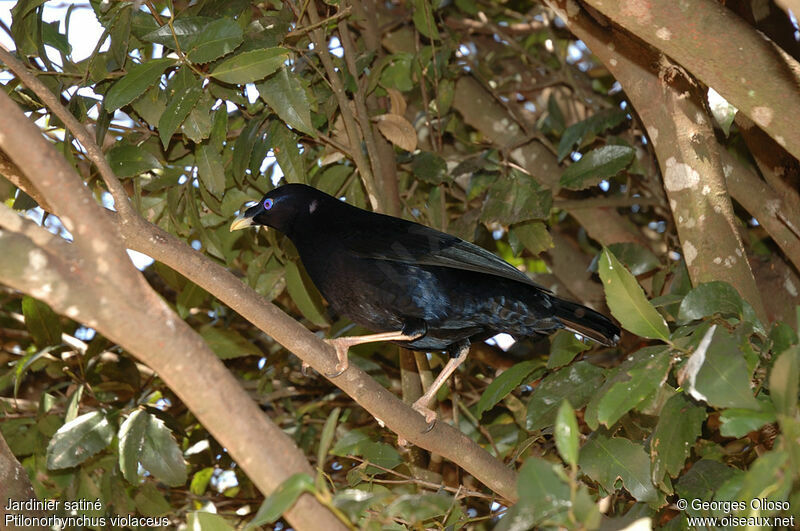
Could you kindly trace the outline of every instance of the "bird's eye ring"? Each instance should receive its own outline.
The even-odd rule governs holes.
[[[274,202],[273,199],[269,198],[268,198],[264,200],[263,205],[266,210],[268,210],[272,208]]]

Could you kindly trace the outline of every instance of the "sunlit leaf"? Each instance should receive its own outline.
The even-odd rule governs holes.
[[[245,84],[260,80],[280,69],[288,57],[288,52],[285,48],[276,47],[272,48],[260,49],[243,52],[224,61],[215,67],[209,75],[226,83]]]
[[[135,65],[129,69],[127,73],[114,84],[105,95],[104,106],[107,112],[112,112],[129,103],[144,93],[149,88],[158,81],[167,67],[174,64],[176,60],[169,58],[151,60]]]

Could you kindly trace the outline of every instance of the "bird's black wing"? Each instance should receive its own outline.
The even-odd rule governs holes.
[[[418,265],[438,266],[471,271],[502,277],[524,283],[548,292],[546,288],[534,282],[524,273],[485,249],[456,237],[419,224],[400,219],[373,213],[366,222],[350,225],[343,240],[345,247],[358,256],[376,259],[403,262]]]

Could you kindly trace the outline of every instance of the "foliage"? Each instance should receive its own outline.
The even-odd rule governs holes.
[[[304,491],[349,523],[363,529],[439,528],[516,529],[543,527],[597,528],[601,523],[620,526],[642,517],[673,528],[687,528],[689,516],[722,516],[726,512],[675,506],[678,499],[790,501],[787,510],[736,509],[734,516],[800,516],[800,420],[797,407],[800,355],[793,299],[781,295],[798,275],[761,225],[740,223],[749,251],[765,270],[782,267],[778,284],[760,270],[769,323],[725,281],[691,284],[673,220],[685,205],[668,206],[651,145],[610,72],[543,6],[533,3],[433,2],[377,3],[377,21],[356,4],[284,2],[90,2],[87,6],[104,28],[103,41],[87,59],[73,61],[68,41],[70,8],[61,28],[42,22],[42,1],[18,1],[10,27],[19,55],[50,90],[62,95],[71,112],[95,132],[109,162],[141,215],[231,270],[310,329],[331,336],[346,332],[352,324],[332,313],[311,284],[289,240],[274,232],[228,232],[230,220],[246,201],[256,199],[280,181],[308,183],[360,207],[382,209],[477,242],[530,273],[559,294],[607,308],[627,332],[616,348],[595,348],[565,332],[518,342],[508,351],[485,345],[493,356],[472,355],[439,415],[519,473],[519,502],[511,505],[437,457],[397,445],[392,434],[326,380],[301,371],[300,361],[189,279],[157,262],[143,267],[145,279],[207,343],[318,470],[318,476],[294,475],[265,497],[161,378],[112,341],[30,297],[1,286],[0,433],[27,471],[39,499],[100,499],[109,514],[166,515],[171,522],[224,529],[273,525]],[[44,133],[76,168],[100,202],[108,203],[108,191],[60,121],[15,77],[4,88],[21,107],[38,117]],[[401,377],[395,346],[378,344],[353,349],[352,361],[394,392]],[[722,138],[749,172],[752,156],[736,123],[725,121]],[[30,196],[0,179],[0,200],[19,211],[41,216]],[[54,232],[66,234],[58,219],[46,218]],[[525,154],[535,138],[541,159]],[[736,209],[743,222],[757,215]]]

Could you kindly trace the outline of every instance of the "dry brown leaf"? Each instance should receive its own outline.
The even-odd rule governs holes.
[[[407,151],[411,152],[415,150],[417,146],[417,136],[416,131],[410,122],[400,115],[394,114],[385,114],[375,117],[377,126],[382,135],[393,144]]]
[[[390,113],[393,114],[403,116],[405,112],[407,105],[402,93],[398,90],[390,87],[385,89],[389,95],[390,101]]]

